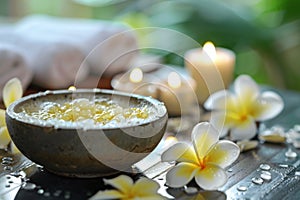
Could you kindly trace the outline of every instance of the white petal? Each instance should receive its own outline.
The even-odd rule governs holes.
[[[22,97],[23,93],[22,85],[19,79],[18,78],[14,78],[10,80],[5,84],[5,85],[3,89],[3,100],[6,107],[7,107],[13,102],[18,99]]]
[[[238,141],[236,144],[239,146],[240,150],[240,152],[243,152],[254,149],[258,146],[259,142],[256,140],[241,140],[243,141]]]
[[[137,194],[137,196],[147,196],[156,195],[159,188],[159,184],[156,182],[150,179],[144,178],[146,177],[141,177],[140,179],[136,181],[132,189],[133,193]]]
[[[257,98],[260,92],[259,89],[258,85],[256,83],[250,76],[246,75],[241,75],[235,80],[234,84],[234,88],[235,92],[241,101],[251,101]]]
[[[220,138],[225,137],[228,133],[228,129],[229,131],[230,126],[229,124],[225,124],[226,111],[214,111],[210,113],[212,114],[211,115],[210,122],[218,131],[220,136]]]
[[[222,140],[224,141],[220,141],[215,145],[213,147],[208,154],[206,158],[207,158],[206,162],[215,164],[223,168],[224,168],[230,165],[238,158],[240,151],[239,147],[234,143],[230,141],[226,140]]]
[[[4,149],[7,148],[8,145],[11,140],[8,130],[6,126],[2,127],[0,127],[0,149]]]
[[[193,129],[192,133],[192,137],[194,148],[199,159],[200,158],[204,158],[204,157],[212,146],[214,144],[218,141],[219,137],[219,133],[218,132],[210,123],[206,122],[204,122],[197,124]]]
[[[103,179],[105,184],[108,184],[125,193],[126,193],[131,190],[131,189],[133,186],[133,181],[129,176],[123,175],[121,175],[117,177],[112,179]]]
[[[227,176],[224,170],[218,166],[216,166],[218,165],[208,164],[205,168],[195,174],[195,180],[198,185],[205,190],[214,190],[220,187],[226,183],[227,181]]]
[[[119,199],[123,197],[123,193],[122,195],[119,191],[115,190],[106,190],[104,191],[100,191],[98,192],[89,199],[92,200],[102,200],[115,199]]]
[[[137,197],[132,200],[166,200],[168,199],[162,196],[157,194],[158,195],[153,195],[145,197],[144,196],[140,198],[138,197]]]
[[[230,136],[231,140],[244,140],[253,138],[257,133],[257,127],[255,122],[252,117],[248,117],[248,119],[242,124],[238,124],[234,127],[231,128],[230,132]]]
[[[225,109],[226,105],[225,102],[226,104],[227,99],[231,97],[232,95],[231,93],[226,90],[223,90],[216,92],[209,96],[209,98],[205,101],[204,106],[206,109],[210,110],[214,110]]]
[[[6,126],[5,117],[5,113],[6,111],[2,109],[0,109],[0,127],[2,127]]]
[[[164,152],[161,156],[162,161],[167,162],[175,161],[184,162],[189,162],[197,164],[198,162],[196,154],[192,146],[186,143],[176,143],[176,144],[172,146]]]
[[[16,146],[13,141],[12,141],[10,145],[10,150],[12,154],[17,154],[22,153],[20,151]]]
[[[168,186],[176,188],[182,187],[191,181],[194,176],[195,172],[199,169],[198,166],[195,165],[190,163],[180,163],[174,167],[167,172],[166,177],[166,182]]]
[[[284,107],[284,103],[281,97],[277,94],[273,92],[269,91],[270,92],[265,92],[258,98],[258,102],[265,108],[261,114],[261,115],[256,118],[258,121],[262,121],[270,119],[276,116],[282,111]]]

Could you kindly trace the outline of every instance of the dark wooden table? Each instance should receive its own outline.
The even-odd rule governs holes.
[[[165,172],[171,165],[164,163],[151,163],[152,167],[146,170],[142,173],[130,174],[134,179],[140,176],[146,176],[155,180],[161,184],[161,194],[178,199],[215,199],[219,200],[228,199],[276,199],[280,200],[285,199],[300,199],[300,149],[292,149],[299,155],[291,160],[284,155],[288,148],[288,144],[282,144],[260,143],[258,147],[254,150],[241,153],[237,161],[226,169],[229,178],[227,183],[217,191],[204,191],[200,189],[192,182],[188,186],[199,191],[194,194],[187,193],[184,188],[176,189],[168,188],[164,186],[165,180]],[[65,178],[50,173],[30,161],[21,155],[17,156],[11,156],[2,150],[0,157],[9,156],[13,158],[10,169],[5,165],[0,165],[0,199],[7,200],[18,199],[16,200],[53,199],[86,199],[98,191],[105,189],[102,178],[86,179]],[[285,107],[282,113],[277,117],[265,123],[267,127],[278,125],[282,126],[287,130],[300,123],[300,93],[280,90],[276,90],[283,98],[285,102]],[[174,134],[179,138],[185,138],[189,133],[193,123],[188,120],[184,121],[185,128],[178,131],[176,128],[176,118],[171,118],[167,133],[167,135]],[[270,166],[271,180],[267,181],[260,185],[252,182],[252,178],[260,176],[262,170],[258,167],[262,164],[267,164]],[[160,151],[156,150],[151,155],[150,160],[159,156]],[[147,165],[147,160],[142,164]],[[112,178],[118,175],[114,176],[105,178]]]

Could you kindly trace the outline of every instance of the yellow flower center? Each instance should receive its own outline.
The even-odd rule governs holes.
[[[247,114],[242,114],[241,116],[240,114],[240,119],[238,119],[242,122],[246,121],[248,117]]]
[[[199,160],[199,166],[201,170],[206,168],[207,163],[209,160],[209,156],[205,156],[204,158],[200,159]]]

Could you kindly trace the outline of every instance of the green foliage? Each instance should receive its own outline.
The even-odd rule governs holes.
[[[140,6],[136,7],[133,2],[128,1],[128,5],[130,12],[141,13],[148,18],[148,21],[154,26],[169,28],[174,29],[191,37],[202,44],[206,41],[211,40],[218,46],[229,48],[235,51],[237,55],[237,59],[235,75],[244,73],[250,75],[259,82],[273,85],[279,87],[300,90],[299,76],[291,66],[288,55],[289,49],[284,49],[279,40],[283,39],[282,32],[277,30],[289,22],[300,19],[300,12],[297,11],[300,5],[300,1],[294,0],[276,0],[263,0],[252,2],[248,2],[233,0],[176,0],[168,1],[156,0],[151,3],[145,4],[145,7]],[[182,65],[182,59],[178,59],[175,54],[168,54],[163,56],[167,62],[174,64]],[[299,53],[299,49],[294,49],[293,53]],[[297,36],[294,42],[298,42],[300,36]],[[291,24],[290,29],[296,29]]]

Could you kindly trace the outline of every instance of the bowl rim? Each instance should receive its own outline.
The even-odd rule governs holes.
[[[152,123],[161,119],[168,116],[167,110],[163,102],[153,98],[150,96],[146,96],[114,90],[94,88],[95,89],[83,89],[69,90],[65,89],[61,90],[47,90],[43,92],[33,93],[35,94],[30,94],[19,99],[10,104],[6,110],[6,117],[10,117],[12,119],[26,124],[33,125],[45,128],[51,128],[67,130],[111,130],[127,128],[142,126]],[[114,95],[127,97],[131,98],[135,98],[138,100],[143,100],[148,102],[157,109],[157,116],[150,120],[133,125],[127,125],[115,127],[103,127],[95,128],[96,127],[89,128],[64,126],[58,125],[60,126],[55,126],[49,122],[47,125],[45,120],[40,120],[36,119],[32,121],[30,121],[14,111],[15,107],[22,103],[27,101],[31,99],[38,98],[43,96],[52,95],[74,94],[75,93],[88,93]]]

